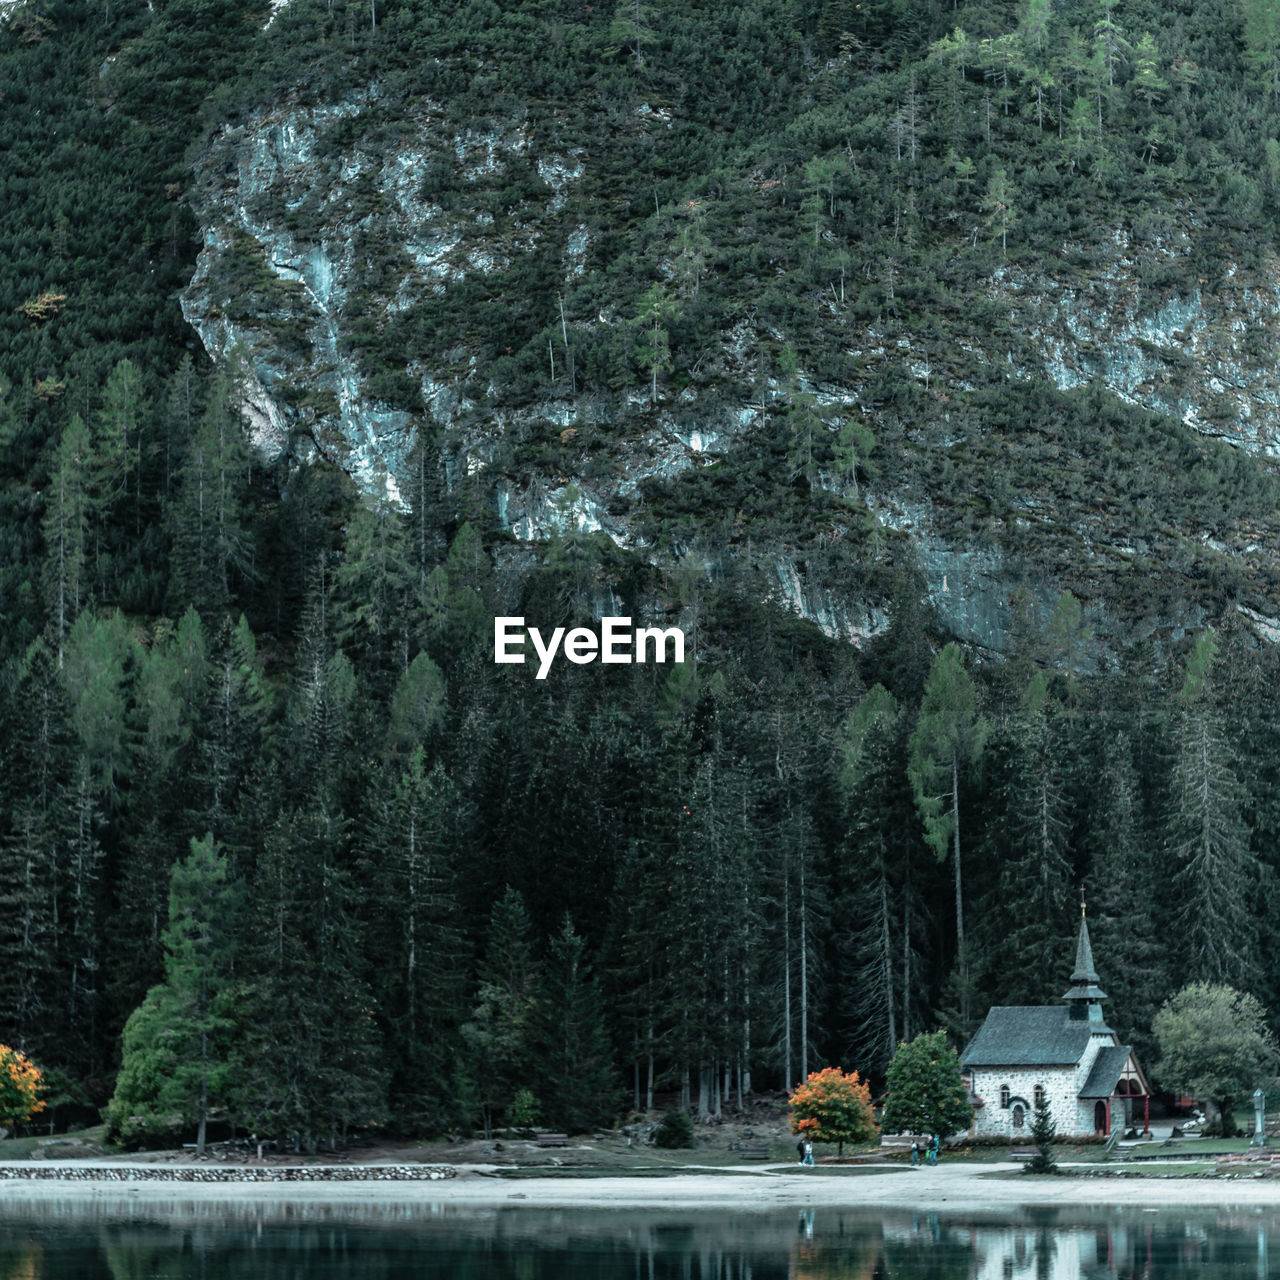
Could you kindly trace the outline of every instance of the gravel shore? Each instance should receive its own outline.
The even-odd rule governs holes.
[[[423,1168],[416,1177],[381,1166],[335,1166],[329,1178],[321,1167],[311,1167],[305,1180],[263,1178],[264,1170],[219,1169],[217,1179],[158,1180],[153,1167],[119,1162],[49,1162],[38,1179],[11,1176],[14,1167],[0,1168],[0,1194],[7,1203],[35,1200],[127,1195],[152,1201],[196,1196],[239,1201],[264,1197],[312,1202],[389,1202],[437,1206],[614,1206],[767,1208],[812,1205],[948,1210],[1105,1204],[1154,1207],[1244,1205],[1280,1207],[1280,1180],[1244,1177],[1230,1179],[1143,1177],[1022,1177],[1016,1164],[958,1164],[916,1169],[870,1169],[853,1174],[785,1165],[760,1165],[728,1173],[696,1170],[665,1177],[496,1177],[491,1167],[458,1166],[454,1177]]]

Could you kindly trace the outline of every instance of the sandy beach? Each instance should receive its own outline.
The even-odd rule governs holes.
[[[128,1198],[138,1202],[209,1200],[349,1204],[428,1205],[437,1209],[498,1206],[699,1208],[731,1207],[738,1211],[812,1205],[930,1210],[1008,1210],[1023,1206],[1097,1206],[1174,1207],[1254,1206],[1280,1208],[1280,1181],[1245,1176],[1229,1179],[1106,1176],[1033,1178],[1020,1175],[1016,1164],[958,1164],[908,1170],[895,1167],[850,1174],[784,1165],[761,1165],[728,1174],[697,1169],[667,1177],[499,1177],[483,1166],[460,1166],[457,1177],[439,1181],[360,1181],[269,1184],[231,1181],[212,1183],[82,1180],[85,1163],[65,1162],[66,1178],[0,1180],[0,1195],[8,1205],[52,1199]],[[129,1165],[112,1165],[125,1173]]]

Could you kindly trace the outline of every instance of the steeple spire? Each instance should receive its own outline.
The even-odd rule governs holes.
[[[1096,985],[1099,980],[1095,970],[1086,918],[1084,895],[1082,887],[1081,900],[1081,917],[1074,969],[1070,978],[1073,984],[1083,984]],[[1095,998],[1107,998],[1100,990]]]
[[[1069,1002],[1071,1019],[1087,1020],[1105,1031],[1100,1003],[1108,997],[1098,984],[1099,979],[1095,970],[1090,939],[1085,914],[1085,905],[1082,888],[1081,917],[1074,967],[1071,977],[1072,988],[1061,998]]]

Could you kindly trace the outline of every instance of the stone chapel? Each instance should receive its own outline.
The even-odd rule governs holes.
[[[1101,1003],[1107,997],[1098,984],[1083,907],[1071,986],[1058,1005],[993,1007],[960,1058],[976,1113],[970,1136],[1029,1140],[1033,1110],[1047,1101],[1060,1138],[1107,1135],[1138,1124],[1145,1133],[1149,1122],[1149,1087],[1130,1047],[1121,1044],[1104,1020]]]

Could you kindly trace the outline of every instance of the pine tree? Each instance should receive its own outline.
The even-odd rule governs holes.
[[[923,970],[918,953],[920,903],[911,876],[912,841],[903,837],[910,815],[910,794],[904,789],[902,713],[895,699],[881,685],[874,686],[847,719],[840,737],[840,785],[845,797],[846,831],[844,858],[865,871],[856,878],[839,877],[835,908],[836,916],[852,924],[842,978],[836,985],[848,1001],[847,1034],[858,1059],[874,1067],[887,1065],[901,1040],[910,1036],[911,1007],[919,997],[917,974]]]
[[[387,1076],[384,1052],[374,1017],[375,999],[360,970],[361,937],[352,908],[353,887],[343,859],[345,834],[339,816],[314,799],[305,809],[278,816],[265,835],[252,885],[253,910],[242,947],[246,990],[242,999],[245,1033],[237,1048],[233,1104],[237,1113],[257,1130],[290,1138],[297,1149],[314,1153],[323,1141],[333,1149],[351,1130],[385,1120]]]
[[[125,358],[116,363],[107,381],[102,409],[96,417],[93,445],[94,489],[98,505],[105,515],[128,495],[132,478],[136,507],[139,499],[135,474],[140,468],[142,425],[147,409],[143,393],[142,372],[131,359]]]
[[[1084,822],[1084,851],[1089,858],[1088,897],[1091,933],[1100,974],[1124,975],[1121,983],[1109,983],[1111,1023],[1125,1041],[1136,1045],[1142,1061],[1150,1044],[1150,1009],[1159,1003],[1160,994],[1176,984],[1168,950],[1162,944],[1156,887],[1159,879],[1151,839],[1146,828],[1132,741],[1128,733],[1103,720],[1090,753],[1088,743],[1081,744],[1090,761],[1082,781],[1090,799]]]
[[[781,797],[769,841],[773,850],[772,873],[775,878],[774,907],[777,929],[772,967],[777,975],[774,1004],[777,1028],[774,1054],[782,1066],[786,1088],[808,1077],[813,1062],[821,980],[818,941],[822,935],[826,884],[817,867],[817,847],[810,817],[789,786]]]
[[[192,607],[174,632],[163,619],[141,656],[129,716],[134,748],[134,782],[128,797],[128,812],[114,875],[114,905],[107,923],[112,960],[108,977],[113,999],[123,1008],[134,1009],[161,975],[163,959],[162,935],[167,917],[168,885],[174,838],[190,830],[193,790],[189,783],[193,736],[204,715],[208,674],[205,632],[199,616]]]
[[[470,1053],[473,1077],[477,1083],[486,1136],[490,1135],[496,1122],[506,1114],[518,1090],[532,1079],[535,1057],[535,1036],[544,998],[541,967],[535,960],[531,925],[520,893],[510,887],[493,906],[476,1004],[462,1032]]]
[[[1013,185],[1005,169],[997,168],[989,179],[981,207],[987,213],[986,224],[994,236],[999,235],[1003,257],[1007,255],[1007,232],[1019,221],[1015,205],[1015,194]]]
[[[820,460],[825,443],[826,429],[819,415],[816,397],[805,388],[799,372],[794,348],[787,343],[780,357],[781,371],[786,384],[788,405],[787,422],[789,431],[788,460],[793,478],[802,476],[810,490],[818,485]],[[816,198],[821,208],[821,197],[819,192]]]
[[[446,689],[441,671],[426,653],[420,653],[415,656],[399,679],[392,694],[387,725],[386,747],[387,753],[402,756],[408,755],[427,741],[428,737],[441,727],[446,715]]]
[[[539,1034],[540,1050],[538,1054],[540,1090],[546,1122],[569,1132],[582,1132],[609,1122],[615,1112],[619,1091],[612,1063],[611,1045],[605,1021],[599,985],[587,960],[585,940],[574,930],[571,918],[566,914],[560,931],[551,939],[546,970],[546,996]]]
[[[492,564],[479,534],[470,523],[464,523],[456,533],[443,563],[434,567],[422,583],[415,608],[420,636],[427,650],[446,670],[484,646],[491,646],[494,614],[491,604],[493,581]]]
[[[298,793],[332,800],[349,760],[348,752],[356,726],[353,715],[358,684],[349,657],[335,647],[332,632],[326,558],[321,557],[316,567],[303,620],[293,682],[285,707],[282,746],[287,776]]]
[[[64,995],[66,987],[62,939],[67,849],[72,838],[71,815],[65,802],[64,782],[74,768],[74,748],[65,689],[56,667],[56,658],[42,639],[32,643],[15,671],[5,699],[6,783],[10,826],[0,842],[0,1040],[34,1053],[52,1066],[72,1065],[67,1049]]]
[[[1034,1111],[1030,1132],[1031,1139],[1035,1144],[1038,1152],[1022,1167],[1025,1174],[1053,1174],[1059,1171],[1053,1155],[1053,1144],[1056,1137],[1056,1127],[1049,1104],[1045,1099]]]
[[[1172,870],[1169,883],[1173,896],[1173,927],[1183,955],[1182,973],[1192,979],[1249,987],[1258,977],[1258,928],[1250,904],[1260,871],[1250,848],[1249,832],[1243,820],[1244,798],[1236,772],[1234,754],[1221,725],[1213,697],[1212,668],[1217,646],[1215,634],[1207,630],[1197,640],[1180,694],[1174,758],[1169,788],[1166,835]]]
[[[653,1110],[658,1067],[660,998],[659,978],[663,941],[656,925],[667,896],[653,866],[657,853],[656,845],[637,836],[628,842],[611,899],[611,914],[605,943],[606,975],[615,1025],[622,1028],[631,1060],[633,1110]]]
[[[82,755],[66,795],[71,821],[65,868],[65,895],[60,914],[61,933],[60,948],[63,964],[61,997],[64,1004],[65,1052],[81,1073],[94,1076],[101,1070],[99,1033],[101,928],[104,914],[102,869],[105,853],[97,835],[101,822],[88,763]]]
[[[940,861],[946,859],[949,843],[953,863],[957,969],[960,982],[960,1016],[968,1023],[970,995],[964,927],[960,816],[961,769],[974,763],[981,755],[990,728],[978,712],[976,689],[964,669],[958,646],[951,642],[938,655],[928,677],[916,727],[911,739],[911,756],[908,769],[917,806],[924,825],[925,839]]]
[[[403,522],[399,509],[390,496],[386,473],[374,472],[371,492],[357,503],[347,530],[345,552],[333,571],[333,625],[335,638],[378,692],[394,669],[405,669],[406,599],[412,574],[405,544]]]
[[[1060,957],[1069,951],[1071,932],[1072,876],[1059,724],[1056,720],[1043,673],[1036,673],[1020,707],[1003,733],[990,742],[987,757],[993,761],[995,811],[987,829],[990,862],[1000,867],[999,887],[985,914],[1001,957],[997,1002],[1003,1004],[1037,1003],[1043,996],[1044,975],[1052,972]]]
[[[421,747],[415,747],[402,771],[378,781],[370,826],[360,850],[357,872],[369,925],[366,931],[369,971],[378,975],[379,1007],[385,1027],[385,1044],[393,1069],[390,1085],[392,1109],[424,1128],[438,1127],[449,1120],[447,1102],[452,1067],[459,1054],[467,955],[457,898],[456,815],[461,801],[439,766],[428,771]]]
[[[103,616],[85,613],[77,620],[68,637],[62,669],[70,700],[70,718],[97,791],[107,799],[114,800],[119,784],[130,771],[131,744],[128,720],[131,668],[139,647],[125,617],[117,610]]]
[[[1145,32],[1135,49],[1135,69],[1130,85],[1131,92],[1148,106],[1152,109],[1168,90],[1168,83],[1160,74],[1160,63],[1159,54],[1154,38],[1150,32]]]
[[[244,517],[245,492],[250,469],[248,444],[238,409],[234,406],[241,366],[234,362],[215,376],[198,428],[186,448],[178,498],[170,507],[173,543],[169,589],[170,606],[180,610],[190,604],[209,617],[230,603],[233,585],[255,577],[252,539]]]
[[[1114,87],[1118,72],[1127,64],[1130,47],[1124,36],[1123,29],[1117,22],[1114,15],[1115,5],[1112,0],[1103,0],[1103,14],[1093,25],[1095,49],[1105,71],[1107,88]]]
[[[668,948],[666,974],[670,1010],[678,1013],[672,1041],[678,1060],[697,1085],[697,1113],[721,1115],[734,1079],[749,1068],[749,1035],[743,1034],[754,982],[757,903],[754,899],[758,854],[753,823],[753,786],[745,771],[729,758],[725,744],[718,742],[697,762],[681,803],[671,800],[678,813],[673,872],[681,901],[673,913],[679,920]]]
[[[671,368],[670,338],[668,324],[678,311],[676,305],[661,285],[655,285],[650,288],[641,301],[634,323],[636,331],[635,356],[641,367],[649,371],[651,384],[650,403],[656,406],[658,376]]]
[[[200,414],[201,383],[198,377],[190,353],[185,353],[170,380],[165,412],[161,419],[164,435],[160,449],[162,477],[160,491],[166,504],[171,498],[176,461],[184,455],[188,443],[192,440]]]
[[[61,663],[66,638],[86,601],[90,504],[89,476],[90,456],[90,435],[80,415],[73,415],[63,433],[47,493],[43,531],[46,549],[44,571],[45,597],[49,609],[58,658]]]
[[[234,943],[239,890],[212,836],[192,841],[189,856],[172,867],[167,926],[164,935],[164,982],[152,989],[124,1027],[124,1054],[115,1093],[107,1110],[108,1125],[117,1139],[128,1140],[172,1130],[175,1122],[196,1125],[196,1154],[204,1153],[210,1110],[226,1102],[231,1069],[230,1042],[236,1005],[233,977]]]

